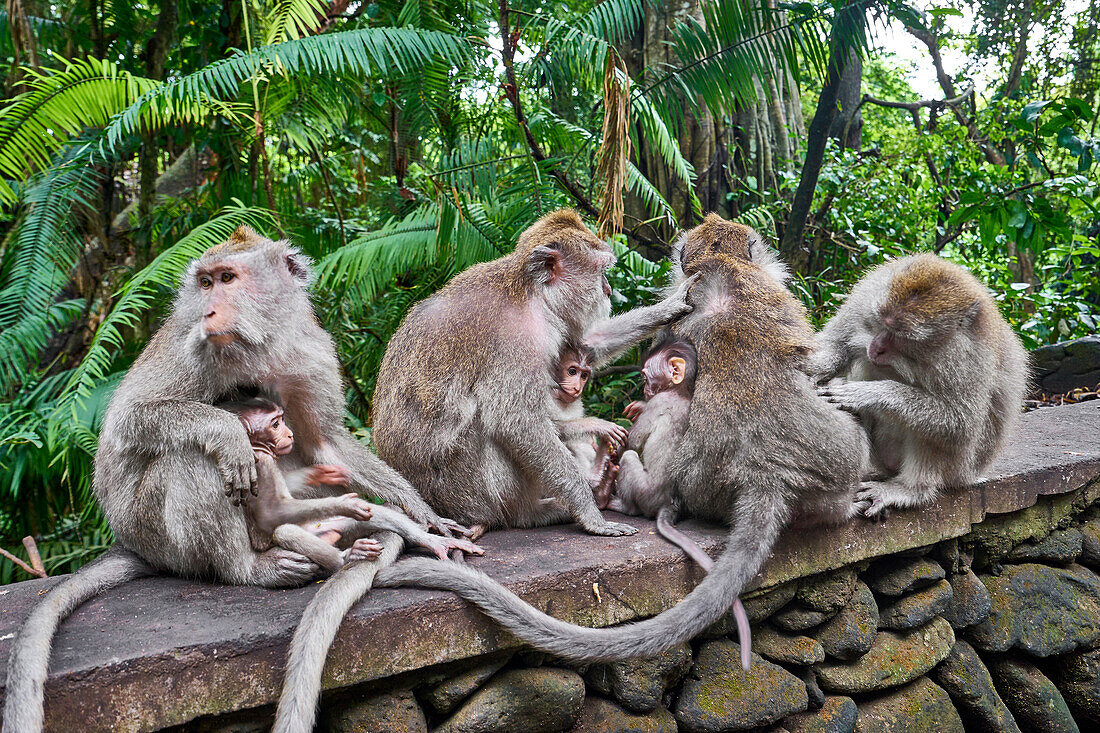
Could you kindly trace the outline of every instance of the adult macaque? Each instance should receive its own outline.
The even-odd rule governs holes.
[[[573,210],[547,214],[522,234],[512,254],[468,269],[431,297],[414,306],[390,341],[375,385],[373,437],[381,457],[408,477],[430,504],[472,526],[486,528],[539,526],[576,519],[589,533],[612,536],[636,533],[632,526],[606,521],[596,506],[588,477],[563,442],[555,419],[559,409],[552,398],[554,367],[567,343],[591,350],[591,364],[599,365],[689,310],[686,293],[694,280],[685,280],[665,301],[611,318],[607,270],[615,259],[608,244],[595,237]],[[319,681],[328,647],[343,616],[336,612],[303,618],[295,639],[322,640],[322,645],[303,643],[292,648],[287,679]],[[337,610],[344,609],[370,584],[350,567],[325,584]],[[313,714],[298,696],[281,706],[276,733],[295,733],[311,730]],[[431,573],[449,577],[458,563],[431,563]]]
[[[821,382],[841,378],[822,387],[822,394],[833,403],[858,415],[872,442],[872,470],[857,497],[867,517],[879,515],[889,507],[921,506],[932,502],[941,488],[971,484],[994,458],[1021,411],[1028,378],[1027,354],[984,286],[967,271],[930,253],[900,258],[877,267],[858,282],[843,305],[819,334],[818,346],[810,362],[810,373]]]
[[[318,574],[319,568],[305,556],[276,547],[261,553],[252,548],[243,512],[226,495],[227,489],[237,496],[249,495],[256,480],[256,463],[248,436],[237,417],[213,404],[236,389],[263,389],[287,406],[287,418],[297,431],[293,452],[281,460],[297,466],[320,464],[344,466],[351,490],[399,503],[418,521],[448,527],[398,473],[384,464],[343,426],[344,398],[333,341],[316,321],[306,289],[312,279],[308,259],[285,242],[272,242],[243,227],[190,265],[180,287],[171,313],[115,391],[103,421],[95,465],[94,488],[117,542],[107,555],[55,586],[29,615],[11,648],[2,732],[27,733],[43,728],[43,689],[52,637],[60,621],[81,603],[112,586],[152,572],[271,587],[301,585]],[[314,491],[332,493],[329,487],[311,487]]]
[[[694,344],[699,356],[695,390],[680,448],[667,464],[673,502],[691,516],[733,524],[725,549],[705,579],[677,606],[653,618],[613,628],[591,629],[560,622],[525,603],[484,574],[450,562],[448,571],[440,571],[438,563],[409,558],[379,572],[377,585],[413,584],[456,591],[532,646],[567,659],[583,661],[651,656],[695,636],[728,610],[768,557],[782,528],[793,520],[810,523],[846,521],[855,511],[854,497],[866,455],[865,437],[853,417],[820,398],[805,370],[814,339],[803,309],[775,275],[783,271],[752,230],[712,215],[680,241],[682,273],[702,276],[687,296],[694,310],[674,326],[674,334]]]
[[[691,281],[682,283],[665,301],[608,319],[610,288],[604,273],[615,261],[611,248],[588,230],[573,210],[546,215],[523,233],[511,255],[465,270],[433,296],[415,306],[390,341],[377,379],[373,436],[380,456],[411,480],[430,505],[467,523],[491,528],[536,526],[575,520],[589,533],[612,536],[635,533],[634,527],[605,520],[595,504],[588,478],[560,439],[549,395],[553,365],[568,342],[590,347],[597,366],[690,309],[685,299]]]
[[[559,413],[554,418],[561,437],[586,475],[599,508],[606,508],[618,468],[611,458],[626,442],[627,430],[615,423],[597,418],[585,417],[583,403],[580,398],[593,372],[592,350],[576,345],[566,345],[555,370],[555,384],[552,394]]]

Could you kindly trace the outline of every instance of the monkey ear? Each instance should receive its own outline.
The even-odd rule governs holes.
[[[672,383],[677,385],[683,382],[686,376],[686,360],[681,357],[671,357],[669,360],[669,364],[672,370]]]
[[[563,255],[559,245],[553,243],[549,245],[541,245],[534,248],[530,255],[528,263],[528,270],[536,282],[543,284],[551,284],[561,279],[564,273]]]
[[[288,253],[285,258],[287,268],[295,282],[301,287],[308,287],[311,283],[313,279],[312,262],[308,256],[296,250],[291,249]]]

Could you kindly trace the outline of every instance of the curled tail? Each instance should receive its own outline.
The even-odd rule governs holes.
[[[28,615],[12,644],[7,673],[7,684],[3,714],[2,733],[35,733],[42,730],[44,722],[44,687],[48,671],[48,662],[53,638],[60,623],[79,605],[114,586],[153,573],[153,569],[138,556],[116,544],[98,560],[82,568],[50,590]]]
[[[712,570],[696,588],[676,606],[650,619],[615,627],[596,629],[573,625],[551,617],[528,604],[485,574],[468,566],[446,561],[407,558],[380,572],[375,580],[378,587],[393,587],[410,584],[426,588],[449,590],[476,605],[486,614],[533,647],[571,661],[606,661],[655,655],[697,635],[729,610],[746,584],[753,578],[768,556],[785,521],[786,509],[779,492],[766,496],[756,496],[745,506],[740,502],[726,548]]]
[[[282,692],[277,709],[272,733],[310,733],[314,727],[324,665],[330,648],[343,619],[352,606],[370,590],[380,569],[392,564],[403,549],[403,540],[399,535],[386,531],[378,536],[384,547],[378,560],[347,565],[321,586],[305,610],[291,642]]]

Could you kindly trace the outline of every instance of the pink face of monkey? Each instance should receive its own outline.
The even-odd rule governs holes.
[[[557,378],[558,387],[556,391],[558,400],[566,404],[570,404],[580,397],[592,374],[592,368],[587,358],[576,352],[565,351],[559,364]]]
[[[250,441],[254,447],[264,450],[275,456],[287,455],[293,450],[294,436],[284,419],[284,410],[274,403],[256,403],[239,410],[237,414],[248,434]]]

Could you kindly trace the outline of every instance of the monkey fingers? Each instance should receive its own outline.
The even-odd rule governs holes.
[[[308,483],[315,486],[346,486],[350,480],[350,473],[345,467],[338,465],[318,464],[310,467],[307,482]]]
[[[623,411],[623,417],[632,421],[636,421],[638,417],[642,412],[645,406],[645,402],[636,400],[628,404]]]
[[[889,515],[890,504],[883,491],[876,486],[864,483],[864,488],[856,493],[856,505],[861,509],[864,516],[868,518],[884,521]]]
[[[581,523],[584,530],[590,534],[609,537],[634,535],[638,532],[637,528],[625,523],[606,521],[599,525],[592,525]]]
[[[383,548],[382,544],[375,540],[370,538],[360,538],[355,541],[352,546],[346,551],[345,558],[345,562],[362,561],[375,561],[380,555]]]
[[[367,521],[371,519],[373,515],[373,511],[372,504],[364,500],[354,493],[348,493],[339,497],[340,506],[338,514],[344,516],[362,521]]]

